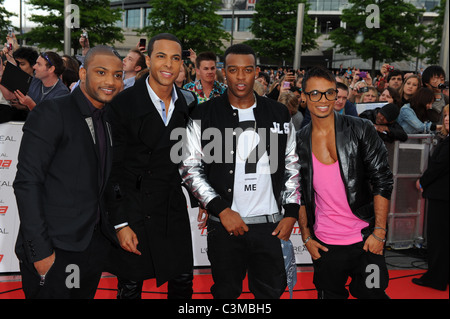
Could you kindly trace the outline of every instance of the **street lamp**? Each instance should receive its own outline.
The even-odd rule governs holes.
[[[232,0],[232,17],[231,34],[231,43],[229,44],[233,45],[234,36],[235,20],[235,5],[237,1],[238,0]]]

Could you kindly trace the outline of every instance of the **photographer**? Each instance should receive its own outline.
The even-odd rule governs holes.
[[[429,88],[434,92],[435,100],[432,106],[432,110],[436,113],[436,117],[438,117],[440,122],[442,122],[441,115],[443,107],[447,104],[449,104],[449,98],[442,92],[445,88],[445,79],[446,75],[444,69],[440,66],[436,65],[432,65],[425,69],[422,75],[422,80],[423,86]],[[448,85],[447,88],[448,91]]]

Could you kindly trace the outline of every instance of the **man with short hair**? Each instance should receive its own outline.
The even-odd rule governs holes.
[[[20,104],[27,106],[29,110],[32,110],[36,105],[45,100],[49,100],[59,96],[69,94],[69,91],[60,78],[65,69],[63,60],[57,53],[48,51],[40,54],[36,61],[36,63],[33,67],[34,71],[34,77],[30,85],[27,95],[25,95],[18,90],[14,92],[19,101]]]
[[[172,139],[172,132],[184,129],[188,120],[190,109],[196,105],[196,99],[194,94],[178,88],[175,83],[182,65],[182,49],[180,40],[172,34],[164,33],[154,36],[148,43],[148,61],[149,75],[136,81],[135,85],[120,93],[111,104],[111,119],[114,142],[113,166],[107,190],[107,202],[111,223],[115,226],[120,246],[112,250],[106,270],[118,277],[118,299],[140,299],[144,280],[155,277],[158,287],[168,281],[168,299],[191,299],[193,291],[193,258],[190,222],[186,202],[178,169],[179,160],[172,157],[171,149],[178,141]]]
[[[139,49],[133,49],[128,52],[127,56],[123,60],[124,82],[124,90],[131,86],[133,86],[135,82],[135,78],[138,72],[147,68],[146,64],[145,57]]]
[[[121,89],[123,84],[121,59],[111,47],[100,46],[91,49],[86,57],[84,67],[80,69],[81,84],[71,94],[42,102],[33,109],[23,127],[23,133],[18,159],[17,174],[13,185],[17,201],[20,223],[20,227],[16,245],[16,253],[19,260],[22,278],[22,285],[26,298],[65,299],[75,299],[94,298],[111,242],[117,242],[113,227],[109,224],[103,197],[112,162],[112,144],[111,129],[106,116],[106,106]],[[75,275],[74,280],[68,280],[71,273]]]
[[[195,66],[196,66],[196,80],[192,82],[185,85],[183,88],[194,93],[197,97],[199,104],[207,101],[215,97],[222,95],[226,89],[226,85],[215,80],[216,76],[216,55],[212,52],[204,52],[197,55]]]
[[[280,239],[288,241],[298,214],[300,200],[298,186],[299,173],[298,158],[295,152],[295,131],[288,109],[282,103],[254,94],[253,88],[256,74],[256,57],[252,48],[242,43],[228,47],[225,53],[224,74],[227,78],[229,88],[223,95],[200,105],[195,109],[188,123],[184,158],[180,166],[183,182],[209,213],[208,228],[208,256],[211,266],[214,283],[211,289],[214,299],[236,299],[242,294],[242,282],[248,270],[249,288],[256,298],[280,298],[287,285],[287,278]],[[214,130],[218,132],[212,141],[208,138]]]
[[[338,91],[335,105],[334,106],[334,110],[340,114],[358,117],[358,113],[356,108],[354,104],[348,100],[348,93],[349,95],[348,87],[344,84],[340,82],[337,82],[336,85]],[[311,120],[311,116],[308,108],[306,108],[305,115],[304,119],[301,126],[302,128],[308,124]]]
[[[388,87],[395,88],[393,89],[399,90],[399,89],[403,83],[403,79],[404,75],[402,71],[396,69],[391,71],[390,71],[387,77],[387,78]]]
[[[299,224],[303,241],[313,260],[314,268],[314,282],[320,299],[331,298],[347,298],[349,294],[346,288],[347,279],[351,276],[350,291],[355,298],[386,298],[385,290],[388,284],[389,276],[383,254],[390,197],[393,186],[393,176],[389,167],[386,148],[370,121],[356,117],[339,115],[334,109],[338,92],[335,78],[331,72],[321,67],[312,67],[303,78],[302,93],[311,114],[311,122],[297,133],[297,149],[301,170],[302,205],[299,212]],[[378,275],[376,283],[371,284],[368,269],[375,269]]]

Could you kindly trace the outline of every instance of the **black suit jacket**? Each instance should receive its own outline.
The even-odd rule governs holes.
[[[448,136],[442,141],[441,141],[433,152],[429,162],[428,167],[420,179],[420,182],[423,189],[423,196],[424,198],[449,201],[449,188],[450,183],[449,170],[449,138]]]
[[[69,251],[83,251],[89,244],[95,227],[100,217],[102,230],[111,240],[116,240],[113,227],[108,225],[102,197],[105,186],[100,177],[99,153],[91,110],[81,89],[77,88],[72,94],[42,102],[30,113],[23,129],[23,135],[18,159],[17,174],[13,185],[17,201],[20,219],[20,228],[16,246],[16,253],[21,260],[27,259],[29,263],[38,261],[52,254],[54,247]],[[111,132],[109,123],[103,118],[105,128],[106,144],[105,176],[108,176],[111,166],[112,151]]]

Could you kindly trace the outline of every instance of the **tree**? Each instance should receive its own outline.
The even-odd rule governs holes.
[[[124,39],[121,28],[116,26],[116,22],[122,20],[122,11],[119,9],[110,9],[110,0],[88,0],[82,1],[73,0],[72,5],[78,6],[80,15],[79,28],[73,28],[71,35],[72,47],[75,51],[80,48],[79,39],[84,29],[87,30],[91,47],[96,44],[112,45],[116,41],[123,41]],[[41,9],[47,13],[46,15],[32,14],[29,20],[35,22],[39,25],[24,35],[28,44],[34,44],[41,48],[63,50],[64,46],[64,1],[60,0],[29,0],[28,3],[32,5],[37,9]]]
[[[0,38],[3,39],[1,43],[3,45],[6,41],[6,37],[8,32],[8,28],[12,26],[11,22],[9,18],[16,15],[10,12],[5,9],[3,4],[5,0],[0,0]]]
[[[171,33],[178,37],[182,43],[183,49],[187,49],[191,48],[197,52],[208,51],[212,51],[218,54],[222,52],[223,42],[230,39],[230,35],[222,29],[222,17],[215,13],[220,9],[221,4],[221,0],[212,0],[208,1],[200,0],[151,0],[147,3],[151,4],[152,9],[148,16],[149,25],[140,30],[139,33],[144,33],[150,38],[160,33],[166,32]]]
[[[375,66],[377,61],[394,61],[409,60],[413,57],[417,57],[418,53],[417,50],[424,27],[418,23],[423,10],[419,10],[411,4],[401,0],[349,0],[350,8],[344,9],[342,13],[341,20],[346,24],[346,28],[340,28],[333,30],[330,36],[338,53],[349,54],[347,55],[355,54],[359,57],[365,60],[372,59],[372,74],[375,74]]]
[[[259,56],[266,57],[279,61],[293,61],[295,52],[295,44],[297,21],[298,3],[305,3],[305,13],[303,29],[302,48],[304,52],[317,48],[316,40],[319,36],[314,29],[314,22],[307,14],[309,7],[309,3],[305,0],[258,0],[255,8],[256,12],[253,17],[253,21],[250,29],[256,38],[246,42],[253,47]]]
[[[426,50],[424,54],[421,57],[426,59],[426,63],[435,65],[439,64],[440,60],[441,46],[443,29],[445,13],[446,4],[446,0],[441,0],[439,5],[435,7],[432,11],[436,12],[439,15],[435,18],[434,18],[432,23],[428,25],[424,35],[424,40],[423,44]]]

